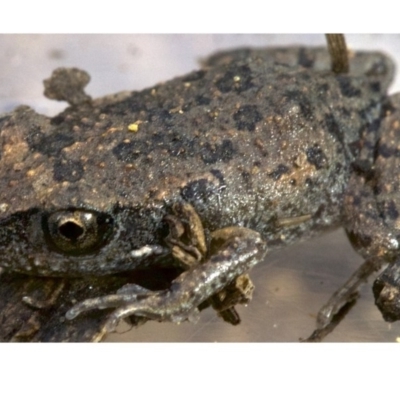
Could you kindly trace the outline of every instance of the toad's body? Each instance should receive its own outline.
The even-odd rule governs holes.
[[[72,106],[54,118],[47,118],[26,107],[21,107],[0,119],[1,136],[0,181],[0,246],[1,266],[6,269],[40,275],[57,276],[97,275],[174,262],[166,222],[177,204],[189,204],[201,220],[208,244],[212,232],[228,227],[245,228],[258,233],[265,249],[283,246],[340,224],[343,194],[353,162],[362,165],[358,157],[361,147],[372,150],[379,126],[381,107],[391,77],[392,67],[390,60],[379,54],[357,54],[353,56],[351,74],[338,76],[330,72],[327,52],[317,49],[290,48],[262,51],[241,51],[215,56],[204,69],[140,92],[123,93],[92,101],[85,96],[66,96]],[[231,253],[228,264],[232,267],[240,259]],[[228,276],[230,281],[242,272]]]

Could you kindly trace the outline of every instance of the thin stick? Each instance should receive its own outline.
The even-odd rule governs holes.
[[[344,74],[349,72],[349,68],[348,53],[346,44],[345,39],[343,34],[326,34],[327,41],[328,45],[328,49],[331,57],[331,64],[332,72],[339,74]]]

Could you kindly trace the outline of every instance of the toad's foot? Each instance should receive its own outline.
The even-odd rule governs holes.
[[[397,259],[393,262],[378,276],[373,285],[373,291],[375,299],[375,303],[379,309],[385,321],[390,322],[396,321],[400,319],[400,277],[399,258],[395,258]]]
[[[207,300],[207,303],[213,307],[217,312],[219,317],[221,317],[224,321],[237,326],[241,321],[240,317],[234,306],[238,304],[246,305],[250,302],[255,287],[248,274],[246,274],[238,277],[222,290]]]
[[[89,299],[74,306],[65,316],[69,319],[73,319],[81,313],[89,310],[115,307],[116,309],[110,316],[105,328],[109,332],[114,331],[120,320],[133,315],[140,316],[159,321],[170,321],[178,323],[188,320],[195,320],[199,313],[198,306],[203,302],[222,290],[239,276],[244,274],[265,257],[266,245],[257,232],[242,227],[229,227],[214,232],[211,245],[213,249],[212,255],[205,262],[201,263],[194,268],[186,271],[173,281],[169,290],[158,292],[139,291],[134,284],[130,293],[128,287],[118,294],[93,299]]]
[[[331,333],[355,304],[359,295],[358,290],[361,285],[366,282],[370,275],[377,271],[382,266],[382,261],[377,258],[370,258],[359,267],[345,284],[334,293],[329,300],[320,310],[317,317],[317,329],[305,340],[301,339],[301,341],[310,342],[321,342],[327,335]]]

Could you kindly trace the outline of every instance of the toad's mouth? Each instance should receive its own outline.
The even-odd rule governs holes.
[[[167,249],[161,246],[157,245],[146,245],[138,249],[133,250],[129,253],[131,257],[135,259],[138,258],[145,258],[151,255],[163,255],[169,252]]]

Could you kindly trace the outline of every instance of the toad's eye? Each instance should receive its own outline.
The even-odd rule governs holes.
[[[43,218],[42,223],[46,239],[49,245],[59,252],[71,255],[78,255],[89,254],[101,248],[107,241],[113,232],[113,220],[109,215],[93,211],[79,210],[63,210],[48,215]]]

